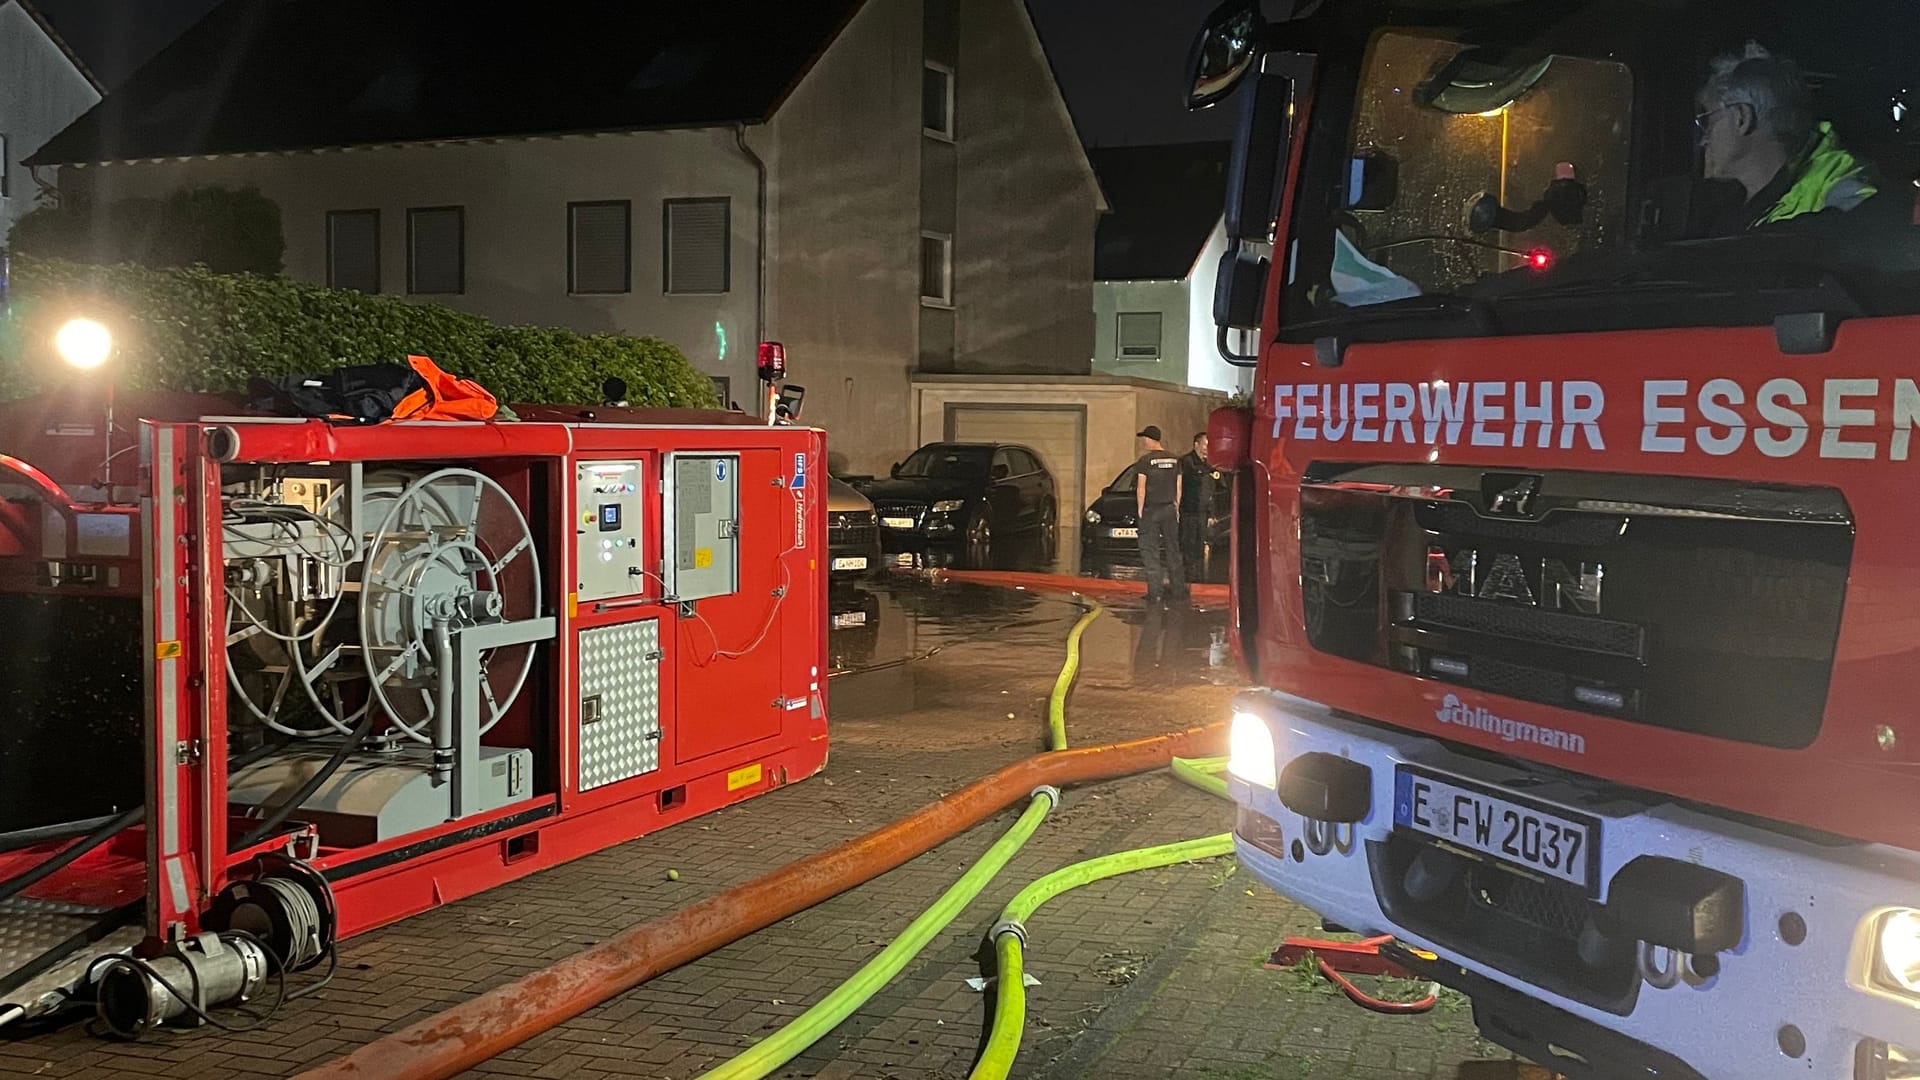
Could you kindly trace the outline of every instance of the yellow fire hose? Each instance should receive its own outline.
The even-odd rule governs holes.
[[[1018,822],[901,934],[856,973],[801,1015],[742,1053],[701,1075],[700,1080],[761,1080],[814,1044],[874,996],[960,914],[1032,835],[1060,795],[1055,789],[1039,789]],[[998,988],[991,1040],[973,1075],[1006,1077],[1018,1048],[1024,1017],[1022,960],[1023,922],[1039,905],[1060,892],[1122,873],[1228,853],[1232,849],[1230,833],[1203,839],[1113,854],[1073,865],[1043,877],[1018,894],[993,932],[998,956]],[[1050,751],[1066,751],[1065,701],[1079,667],[1081,636],[1104,609],[1095,603],[1076,621],[1068,636],[1066,658],[1049,700]],[[1227,785],[1217,774],[1225,767],[1226,758],[1174,758],[1172,762],[1176,777],[1225,798]]]
[[[1080,665],[1080,640],[1085,631],[1105,610],[1100,604],[1090,602],[1091,606],[1076,622],[1069,633],[1066,646],[1066,658],[1056,680],[1049,699],[1048,712],[1050,735],[1049,750],[1068,749],[1065,721],[1065,707],[1066,699]]]

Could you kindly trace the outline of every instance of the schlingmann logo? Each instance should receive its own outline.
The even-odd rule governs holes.
[[[1436,715],[1440,723],[1466,727],[1497,736],[1504,742],[1525,742],[1574,754],[1583,754],[1587,751],[1583,735],[1501,717],[1484,708],[1467,705],[1451,692],[1445,697],[1441,708]]]

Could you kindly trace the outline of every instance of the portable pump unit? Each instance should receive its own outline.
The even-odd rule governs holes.
[[[231,407],[210,398],[121,400],[118,421],[83,393],[0,405],[0,621],[10,638],[0,669],[7,728],[0,736],[0,1024],[53,1011],[90,980],[110,1027],[130,1032],[268,994],[273,976],[316,966],[334,941],[816,773],[826,762],[823,433],[729,414],[527,406],[517,422],[334,426],[318,421],[210,415]]]

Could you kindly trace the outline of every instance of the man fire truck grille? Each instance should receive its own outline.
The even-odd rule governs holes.
[[[835,548],[847,548],[870,545],[874,542],[877,530],[874,513],[867,511],[839,511],[829,515],[829,545]]]
[[[1638,659],[1643,657],[1645,634],[1640,626],[1603,619],[1566,616],[1530,608],[1493,606],[1450,596],[1421,593],[1402,594],[1411,603],[1413,621],[1419,624],[1537,641],[1546,644]]]
[[[1578,729],[1500,705],[1491,695],[1782,749],[1807,747],[1820,733],[1852,553],[1852,515],[1830,489],[1766,488],[1725,481],[1677,480],[1589,473],[1497,474],[1466,466],[1330,466],[1302,486],[1300,500],[1301,584],[1308,640],[1321,652],[1489,693],[1484,699],[1459,695],[1436,719],[1582,754],[1586,740]]]

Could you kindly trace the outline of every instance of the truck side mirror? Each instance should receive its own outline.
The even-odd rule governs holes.
[[[1347,208],[1356,211],[1383,211],[1389,209],[1398,198],[1398,161],[1392,154],[1384,150],[1369,149],[1350,159],[1346,197]]]
[[[1230,160],[1224,224],[1228,245],[1218,265],[1214,302],[1214,316],[1221,355],[1231,363],[1250,366],[1257,357],[1232,352],[1227,346],[1229,330],[1257,331],[1261,325],[1275,224],[1291,146],[1296,86],[1311,77],[1312,59],[1308,54],[1281,52],[1262,55],[1251,93],[1244,97],[1242,120],[1237,129]]]
[[[900,478],[902,467],[902,463],[894,463],[890,469],[890,476],[895,479]]]
[[[1189,60],[1189,87],[1186,104],[1190,110],[1206,108],[1229,96],[1260,55],[1260,41],[1266,26],[1257,0],[1228,0],[1209,15],[1191,49]]]

